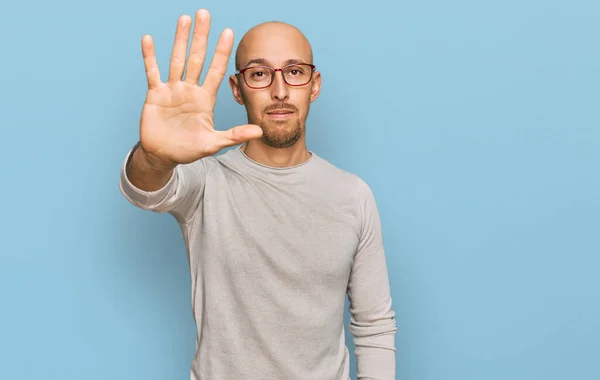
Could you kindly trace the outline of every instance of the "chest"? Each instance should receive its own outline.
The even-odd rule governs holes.
[[[218,268],[222,273],[256,281],[283,281],[292,286],[304,287],[310,285],[329,287],[340,287],[346,284],[358,242],[356,208],[350,198],[346,199],[344,194],[315,193],[316,189],[304,186],[298,186],[289,188],[273,186],[268,183],[259,184],[237,183],[219,191],[207,192],[203,206],[203,235],[206,239],[206,245],[211,247],[211,257],[205,257],[209,264]]]

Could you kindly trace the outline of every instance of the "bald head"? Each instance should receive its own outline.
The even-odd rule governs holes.
[[[288,55],[285,59],[296,59],[301,60],[307,63],[312,63],[313,57],[312,48],[308,40],[300,30],[294,26],[283,22],[275,21],[269,21],[257,25],[247,31],[240,41],[236,50],[235,61],[237,71],[245,66],[253,59],[268,59],[268,56],[281,56]],[[295,58],[289,55],[295,55]]]
[[[312,49],[306,37],[298,28],[282,22],[270,21],[254,26],[242,37],[236,50],[235,63],[237,70],[254,67],[243,75],[233,74],[229,77],[229,82],[234,98],[237,103],[245,106],[249,123],[259,125],[263,131],[260,144],[276,148],[287,148],[304,139],[305,126],[311,103],[317,99],[321,86],[321,76],[314,66]],[[285,71],[275,74],[260,66],[267,66],[273,69],[287,67]],[[311,64],[311,69],[301,64]],[[282,110],[287,112],[273,112]]]

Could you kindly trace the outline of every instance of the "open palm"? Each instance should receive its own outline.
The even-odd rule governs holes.
[[[215,130],[214,121],[214,108],[218,89],[225,74],[233,45],[233,33],[229,28],[223,31],[218,41],[215,53],[203,84],[199,85],[199,79],[206,57],[206,49],[210,25],[210,14],[205,10],[199,10],[196,15],[196,21],[186,68],[186,54],[192,21],[187,14],[179,18],[171,57],[169,74],[167,83],[161,82],[153,41],[149,34],[142,38],[142,50],[148,85],[148,90],[140,121],[140,141],[143,151],[167,166],[189,163],[216,153],[226,147],[260,137],[262,133],[261,128],[255,125],[243,124],[224,131]]]

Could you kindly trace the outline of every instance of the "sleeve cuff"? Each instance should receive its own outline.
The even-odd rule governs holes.
[[[135,149],[135,147],[129,150],[121,166],[120,180],[119,184],[121,192],[131,203],[145,209],[151,209],[157,207],[170,193],[175,188],[175,184],[179,175],[179,167],[175,168],[171,177],[167,183],[160,189],[153,191],[145,191],[133,185],[127,176],[126,171],[126,165]]]

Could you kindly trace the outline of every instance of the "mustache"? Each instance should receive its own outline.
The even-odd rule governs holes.
[[[287,111],[291,111],[294,112],[298,110],[294,105],[286,103],[276,103],[271,105],[264,110],[265,113],[270,112],[283,110]]]

